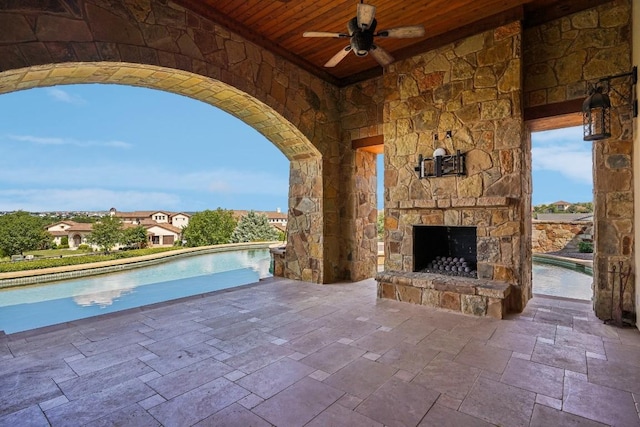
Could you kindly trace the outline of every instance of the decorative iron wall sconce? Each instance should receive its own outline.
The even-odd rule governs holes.
[[[638,103],[635,97],[635,92],[634,88],[637,83],[637,68],[635,65],[631,72],[619,74],[602,78],[593,86],[589,90],[589,95],[585,100],[582,105],[584,141],[602,140],[611,136],[611,102],[608,94],[610,90],[616,93],[633,107],[633,117],[637,117],[638,113]],[[626,77],[631,77],[631,85],[628,96],[623,94],[610,85],[611,80]]]
[[[448,155],[444,148],[436,148],[433,153],[432,157],[424,157],[421,153],[418,157],[418,165],[413,169],[418,173],[419,179],[430,177],[455,176],[461,176],[466,174],[465,167],[465,154],[461,153],[460,150],[456,150],[456,154]],[[452,134],[451,131],[447,131],[446,138],[451,138]],[[433,140],[437,141],[438,137],[436,133]]]

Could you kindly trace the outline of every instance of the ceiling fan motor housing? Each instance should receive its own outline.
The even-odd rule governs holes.
[[[355,54],[358,56],[362,57],[367,55],[373,43],[373,33],[367,31],[363,31],[357,30],[353,35],[350,42]]]
[[[373,44],[374,34],[377,22],[374,18],[369,28],[359,28],[357,22],[357,17],[355,17],[348,22],[348,29],[351,36],[350,44],[356,56],[363,57],[367,55]]]

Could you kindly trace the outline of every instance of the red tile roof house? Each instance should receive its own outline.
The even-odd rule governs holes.
[[[139,225],[144,226],[147,230],[149,241],[149,245],[158,246],[170,246],[181,239],[182,229],[188,225],[190,215],[183,213],[175,213],[167,211],[151,211],[117,212],[115,208],[110,209],[110,215],[115,216],[121,219],[125,227],[133,227]],[[88,244],[87,239],[92,230],[92,223],[82,223],[66,220],[47,226],[47,231],[53,235],[55,243],[59,245],[62,241],[62,237],[67,236],[69,241],[69,249],[76,249],[83,244]]]
[[[56,245],[60,245],[62,242],[62,238],[69,235],[68,230],[73,226],[79,223],[73,221],[65,220],[66,221],[61,221],[50,225],[45,228],[51,234]],[[69,240],[71,241],[71,237]]]

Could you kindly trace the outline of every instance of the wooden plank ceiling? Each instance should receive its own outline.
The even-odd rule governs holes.
[[[334,68],[324,68],[323,64],[337,52],[349,43],[348,39],[326,38],[305,38],[301,35],[306,31],[346,32],[347,22],[356,15],[357,0],[172,0],[177,3],[215,22],[298,65],[329,82],[342,86],[382,74],[382,69],[371,56],[357,57],[351,53]],[[476,33],[516,20],[522,20],[525,25],[535,25],[610,1],[606,0],[415,0],[409,1],[387,0],[367,0],[366,3],[376,6],[376,18],[378,22],[378,30],[408,25],[424,25],[426,32],[425,37],[408,39],[376,39],[376,43],[392,54],[396,59],[402,59]]]

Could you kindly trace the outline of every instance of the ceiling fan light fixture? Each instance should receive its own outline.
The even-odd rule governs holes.
[[[394,61],[394,57],[381,47],[374,44],[374,37],[389,38],[411,38],[424,36],[425,32],[423,25],[407,26],[392,28],[376,32],[377,21],[375,17],[376,6],[366,4],[361,0],[357,8],[357,15],[347,22],[347,26],[348,34],[317,31],[310,31],[303,33],[304,37],[350,38],[349,45],[341,50],[325,63],[324,67],[334,67],[347,56],[348,51],[353,51],[357,57],[364,57],[371,53],[371,56],[383,67],[388,65]]]

